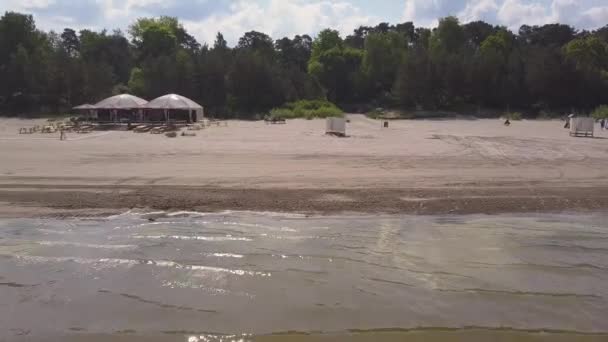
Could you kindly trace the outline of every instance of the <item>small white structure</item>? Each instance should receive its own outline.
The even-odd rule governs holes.
[[[326,119],[326,134],[334,135],[343,137],[346,136],[346,120],[343,118],[333,117],[331,117]]]
[[[583,136],[587,137],[588,136],[593,137],[594,133],[594,125],[595,123],[593,118],[587,117],[572,117],[568,120],[570,120],[570,136]]]

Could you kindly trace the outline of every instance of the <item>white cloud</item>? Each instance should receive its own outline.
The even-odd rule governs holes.
[[[40,9],[44,9],[55,4],[55,0],[2,0],[0,3],[0,10],[7,11],[31,11]]]
[[[518,29],[522,24],[533,25],[540,25],[552,23],[560,23],[569,24],[586,27],[586,23],[581,23],[582,15],[581,9],[583,5],[580,0],[553,0],[548,7],[539,3],[525,3],[521,0],[505,0],[498,12],[497,17],[501,23],[513,29]]]
[[[254,2],[241,0],[232,4],[228,13],[212,15],[200,21],[183,21],[187,30],[192,33],[200,40],[209,44],[214,41],[216,33],[220,31],[231,44],[235,44],[244,32],[254,30],[266,33],[274,38],[299,34],[314,34],[325,28],[331,28],[338,29],[343,35],[351,33],[353,29],[361,25],[369,25],[379,21],[379,19],[365,14],[357,7],[346,1],[336,1],[326,0],[310,2],[298,0],[272,0],[265,6]]]
[[[22,0],[18,2],[20,7],[24,9],[41,9],[46,8],[55,3],[55,0]]]
[[[416,2],[413,0],[406,0],[404,12],[402,17],[404,21],[412,21],[415,19],[416,15]]]
[[[483,20],[493,24],[505,25],[516,31],[522,24],[535,25],[558,22],[573,25],[580,29],[591,29],[606,25],[608,21],[608,0],[395,0],[389,4],[389,0],[364,1],[342,0],[44,0],[0,0],[0,14],[7,10],[33,14],[39,29],[60,31],[67,26],[77,29],[89,28],[94,30],[119,28],[125,30],[136,18],[164,15],[177,16],[187,29],[201,42],[212,43],[218,31],[222,32],[232,46],[243,33],[252,30],[264,32],[276,38],[298,34],[315,34],[320,30],[328,27],[338,29],[344,36],[360,25],[374,25],[383,21],[393,23],[413,21],[416,26],[435,27],[440,17],[456,15],[464,22]]]
[[[533,25],[541,25],[552,21],[551,13],[548,13],[547,8],[539,3],[524,3],[520,0],[505,0],[505,1],[498,11],[497,16],[498,20],[512,28],[517,28],[524,24]]]
[[[119,17],[122,18],[134,18],[141,15],[138,11],[148,6],[154,6],[159,9],[167,8],[173,4],[174,4],[174,0],[95,0],[102,6],[104,18],[115,20]]]
[[[593,7],[583,12],[583,17],[591,22],[593,26],[602,26],[608,24],[608,6],[604,6],[602,7]]]
[[[460,20],[465,23],[482,19],[485,14],[492,13],[499,9],[496,0],[472,0],[467,3],[465,7],[458,15]]]
[[[75,23],[75,19],[73,17],[65,16],[54,16],[50,18],[52,21],[66,25],[70,25]]]
[[[444,3],[442,0],[406,0],[402,19],[404,22],[411,21],[417,26],[432,27],[437,26],[438,22],[438,16],[434,14],[440,11]]]
[[[579,20],[581,9],[580,11],[581,4],[579,0],[553,0],[551,7],[552,16],[553,22],[562,22],[564,23],[569,22],[574,23]]]

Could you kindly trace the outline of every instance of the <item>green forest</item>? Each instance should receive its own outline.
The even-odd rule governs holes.
[[[76,105],[95,102],[112,94],[129,93],[148,99],[169,93],[182,94],[205,106],[206,112],[219,117],[255,118],[285,104],[301,100],[326,99],[346,110],[366,111],[377,107],[407,109],[442,110],[470,112],[519,110],[529,115],[558,115],[567,111],[589,112],[608,101],[608,26],[594,31],[579,31],[568,25],[523,26],[516,32],[480,21],[461,24],[455,16],[440,19],[438,27],[431,29],[416,26],[410,22],[394,25],[382,23],[374,27],[359,27],[346,37],[331,29],[322,30],[315,38],[305,34],[275,39],[264,33],[253,31],[244,33],[233,48],[228,45],[222,34],[218,32],[214,42],[200,44],[174,17],[142,18],[131,24],[126,32],[65,29],[61,32],[45,32],[37,28],[32,15],[6,12],[0,20],[0,112],[4,115],[53,114],[64,113]]]

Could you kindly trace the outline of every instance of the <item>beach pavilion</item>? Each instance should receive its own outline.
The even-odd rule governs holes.
[[[168,94],[152,100],[140,107],[146,111],[145,114],[147,121],[183,121],[191,123],[198,121],[204,117],[204,110],[202,106],[188,98],[177,94]]]
[[[86,118],[89,119],[95,116],[96,116],[96,108],[94,105],[88,104],[84,104],[82,105],[76,106],[72,108],[74,110],[82,114],[86,114]]]
[[[139,122],[143,121],[143,112],[141,108],[144,105],[148,103],[148,101],[130,94],[120,94],[105,99],[95,104],[94,106],[97,111],[97,115],[98,121],[107,122],[119,122],[124,121]]]

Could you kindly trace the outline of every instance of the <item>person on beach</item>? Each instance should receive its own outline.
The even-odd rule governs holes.
[[[511,124],[509,119],[506,119],[506,121],[504,123],[505,126],[510,126],[510,124]]]
[[[64,131],[62,128],[60,131],[60,140],[63,140],[61,141],[65,140],[66,136]]]
[[[600,121],[600,125],[602,130],[604,130],[606,127],[606,120],[607,119],[603,118]]]

